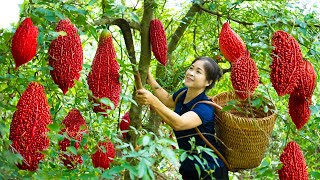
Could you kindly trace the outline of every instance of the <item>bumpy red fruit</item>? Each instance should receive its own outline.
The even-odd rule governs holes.
[[[282,168],[278,171],[279,177],[280,180],[289,180],[287,179],[294,180],[308,180],[308,174],[306,164],[303,153],[302,152],[299,146],[295,141],[292,141],[288,143],[280,157],[280,160],[283,164]]]
[[[167,49],[167,43],[165,30],[163,26],[161,21],[158,19],[154,19],[150,21],[150,31],[149,33],[150,37],[150,41],[152,49],[152,51],[155,57],[161,64],[165,66],[166,64],[168,47]]]
[[[11,146],[11,150],[16,153],[20,153],[23,158],[22,164],[17,164],[18,168],[25,170],[35,171],[37,168],[40,160],[44,159],[44,155],[40,151],[46,150],[49,146],[49,140],[46,135],[48,131],[47,125],[51,124],[50,110],[43,86],[35,82],[31,82],[25,91],[20,98],[17,105],[17,109],[13,115],[13,118],[10,127],[10,133],[9,138],[12,142]]]
[[[101,33],[97,50],[91,67],[91,71],[88,76],[88,82],[89,88],[92,92],[93,96],[98,99],[103,98],[109,98],[113,103],[115,107],[117,107],[120,99],[121,87],[119,80],[120,74],[119,76],[119,71],[120,67],[116,59],[116,53],[113,45],[111,33],[105,30]],[[107,107],[101,103],[100,106],[95,106],[93,110],[96,112],[102,112],[111,107]]]
[[[80,36],[77,33],[75,26],[68,20],[60,20],[56,28],[56,32],[64,31],[67,35],[59,35],[59,37],[51,42],[49,49],[49,65],[53,67],[53,70],[50,71],[52,78],[62,91],[65,95],[70,87],[71,88],[75,85],[74,80],[78,80],[80,76],[80,71],[82,70],[83,58],[83,53]]]
[[[121,122],[120,123],[120,130],[123,131],[127,131],[129,129],[130,123],[130,119],[129,112],[126,112],[122,118]],[[123,138],[125,139],[127,135],[127,132],[122,132]]]
[[[72,109],[65,118],[62,123],[62,124],[66,127],[59,132],[61,134],[67,133],[66,134],[68,138],[66,138],[59,142],[60,150],[65,151],[63,152],[67,151],[67,146],[68,148],[71,144],[69,139],[73,139],[76,141],[74,145],[74,146],[77,150],[80,146],[80,143],[82,139],[82,137],[84,133],[88,133],[86,123],[79,110],[75,109]],[[74,169],[77,165],[78,163],[82,164],[82,159],[80,155],[62,153],[60,156],[65,166],[70,169]]]
[[[289,114],[297,129],[299,130],[306,124],[310,117],[311,112],[309,106],[310,105],[307,99],[296,94],[292,93],[289,98],[289,105],[288,110],[289,108]]]
[[[254,92],[255,88],[258,86],[259,82],[259,76],[257,67],[253,59],[250,58],[250,55],[248,51],[245,51],[241,57],[234,63],[233,63],[231,71],[231,82],[236,94],[242,99],[246,99],[249,97],[251,97]]]
[[[19,26],[16,31],[12,39],[12,44],[11,49],[12,55],[14,59],[16,66],[15,70],[16,69],[23,64],[24,64],[32,60],[36,53],[37,43],[38,31],[38,27],[34,26],[32,21],[31,18],[26,18]]]
[[[272,40],[272,44],[274,48],[271,55],[272,59],[272,63],[270,66],[271,70],[270,77],[272,84],[278,95],[281,96],[292,93],[297,86],[299,77],[303,69],[303,64],[302,54],[298,42],[289,34],[283,31],[276,31],[273,35]]]
[[[219,46],[220,50],[223,55],[228,61],[232,63],[236,62],[239,57],[246,51],[246,46],[241,37],[232,30],[228,22],[227,22],[223,24],[221,31],[219,35]]]
[[[97,168],[98,167],[105,169],[109,168],[111,161],[112,163],[115,156],[115,149],[113,143],[108,139],[107,138],[106,142],[99,142],[98,146],[98,150],[93,154],[91,155],[93,166]]]
[[[299,76],[298,85],[296,89],[295,89],[293,93],[301,97],[301,98],[305,98],[308,102],[310,104],[312,104],[312,99],[311,101],[312,95],[316,86],[316,74],[314,69],[311,63],[305,60],[304,63],[303,70],[301,74],[301,76]]]

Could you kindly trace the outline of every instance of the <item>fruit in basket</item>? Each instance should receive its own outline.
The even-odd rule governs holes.
[[[250,56],[249,52],[245,51],[239,59],[234,63],[233,64],[231,70],[231,82],[236,94],[242,99],[246,99],[252,96],[256,87],[258,86],[259,82],[259,76],[257,67],[254,61]]]

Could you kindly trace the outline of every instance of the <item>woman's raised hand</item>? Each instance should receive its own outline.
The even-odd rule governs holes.
[[[151,92],[145,89],[140,89],[136,91],[136,100],[137,100],[139,104],[146,105],[151,105],[155,102],[155,98],[156,98]]]

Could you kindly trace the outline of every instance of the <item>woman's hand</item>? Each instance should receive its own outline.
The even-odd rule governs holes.
[[[136,93],[136,100],[137,100],[139,104],[146,105],[153,105],[155,103],[155,99],[156,97],[149,91],[145,89],[140,89],[136,91],[137,95]]]

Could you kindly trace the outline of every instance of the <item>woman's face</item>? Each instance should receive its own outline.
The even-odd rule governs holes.
[[[205,64],[205,61],[199,60],[192,64],[186,72],[185,77],[185,86],[189,88],[194,88],[198,89],[200,88],[204,88],[210,84],[206,78],[206,73],[204,68]]]

